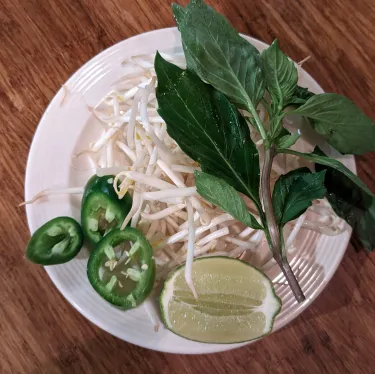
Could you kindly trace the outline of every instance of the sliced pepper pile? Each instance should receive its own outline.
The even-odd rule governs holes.
[[[58,217],[49,221],[36,231],[29,242],[26,251],[26,257],[34,263],[45,265],[52,265],[61,264],[69,261],[77,255],[81,248],[85,237],[94,249],[90,256],[87,267],[87,273],[90,282],[99,295],[112,304],[123,309],[135,308],[146,299],[153,287],[155,276],[155,264],[152,254],[152,248],[147,239],[135,228],[118,229],[131,209],[132,199],[128,193],[120,200],[113,186],[114,175],[109,175],[101,177],[94,175],[88,182],[84,190],[81,209],[81,227],[78,222],[69,217]],[[124,249],[126,245],[131,246],[128,251]],[[119,255],[115,254],[120,249]]]

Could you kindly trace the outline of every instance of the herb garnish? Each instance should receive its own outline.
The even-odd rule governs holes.
[[[312,128],[340,152],[359,154],[375,150],[375,127],[373,121],[365,115],[349,100],[337,94],[312,94],[308,90],[297,85],[298,76],[295,64],[280,50],[277,40],[261,54],[250,43],[243,39],[224,17],[200,0],[192,0],[185,8],[173,3],[172,9],[181,35],[187,66],[186,71],[166,61],[157,53],[154,66],[158,77],[157,97],[160,114],[166,122],[168,133],[191,158],[200,163],[202,172],[195,172],[197,190],[200,195],[248,226],[264,230],[273,256],[283,272],[298,302],[304,301],[304,295],[286,259],[282,234],[282,227],[305,212],[314,199],[327,197],[336,213],[347,221],[360,236],[367,249],[372,250],[375,244],[375,238],[368,226],[375,224],[374,196],[363,182],[338,161],[330,158],[318,151],[308,154],[288,150],[299,138],[299,134],[289,134],[283,126],[283,120],[287,112],[303,116],[311,120]],[[321,165],[315,173],[306,168],[294,170],[279,177],[271,195],[270,176],[273,160],[278,153],[294,154]],[[265,148],[265,157],[261,174],[257,149],[250,137],[248,122],[259,132]],[[258,213],[259,219],[250,213],[236,191],[246,195],[252,200]],[[261,100],[267,110],[269,118],[269,128],[265,127],[258,114],[257,107]],[[243,117],[238,109],[246,110],[250,116]],[[343,191],[335,180],[342,182]]]

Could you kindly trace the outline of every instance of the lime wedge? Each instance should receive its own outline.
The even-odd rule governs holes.
[[[227,257],[208,257],[195,260],[193,264],[193,277],[195,288],[198,294],[198,299],[195,299],[186,282],[184,276],[185,265],[178,267],[166,281],[160,297],[161,315],[166,327],[176,334],[188,339],[208,343],[236,343],[252,340],[271,333],[274,320],[281,307],[281,301],[277,296],[269,278],[260,271],[245,262]]]

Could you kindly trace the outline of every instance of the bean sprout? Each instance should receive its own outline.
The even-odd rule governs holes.
[[[198,297],[197,293],[194,286],[192,276],[192,265],[194,257],[194,251],[195,233],[193,213],[193,209],[192,205],[187,198],[186,203],[188,218],[188,223],[189,227],[188,240],[188,246],[186,262],[185,271],[185,279],[195,298],[197,299]]]
[[[151,192],[147,192],[143,193],[143,196],[144,200],[154,200],[161,201],[170,200],[170,198],[177,198],[188,197],[192,196],[196,194],[196,187],[188,187],[184,188],[179,188],[165,189],[161,191]]]
[[[157,219],[161,219],[170,215],[186,207],[186,204],[176,204],[178,205],[171,206],[163,210],[153,214],[142,213],[142,218],[152,221]]]
[[[51,195],[64,194],[83,194],[84,190],[84,187],[78,187],[74,188],[50,189],[41,191],[38,193],[30,200],[20,203],[19,206],[28,205],[26,204],[31,204],[43,197]]]
[[[287,249],[291,246],[304,222],[306,217],[306,213],[304,214],[303,214],[298,218],[295,226],[291,232],[285,244],[285,248]]]

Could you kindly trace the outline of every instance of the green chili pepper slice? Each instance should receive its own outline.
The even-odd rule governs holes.
[[[98,191],[102,192],[107,195],[114,200],[119,200],[116,192],[113,187],[113,181],[115,177],[114,175],[108,175],[100,177],[95,174],[89,179],[86,185],[84,191],[82,202],[84,202],[87,197],[92,193],[98,192]]]
[[[65,263],[69,261],[75,257],[81,249],[83,242],[83,233],[81,227],[76,220],[69,217],[58,217],[49,221],[39,228],[32,236],[26,248],[26,257],[32,262],[43,265],[53,265]]]
[[[87,267],[87,273],[89,281],[98,294],[110,303],[122,309],[131,309],[137,307],[145,300],[152,290],[155,278],[155,262],[152,255],[152,247],[146,238],[137,230],[133,228],[125,228],[124,230],[114,229],[103,238],[97,245],[90,256]],[[120,258],[115,252],[116,248],[126,243],[131,241],[132,245],[129,251],[124,251]]]
[[[119,199],[116,192],[113,187],[113,175],[109,175],[101,177],[94,175],[88,182],[85,188],[82,200],[81,215],[81,222],[84,234],[93,247],[109,232],[115,228],[119,228],[131,208],[132,202],[131,196],[127,194],[121,199]]]

